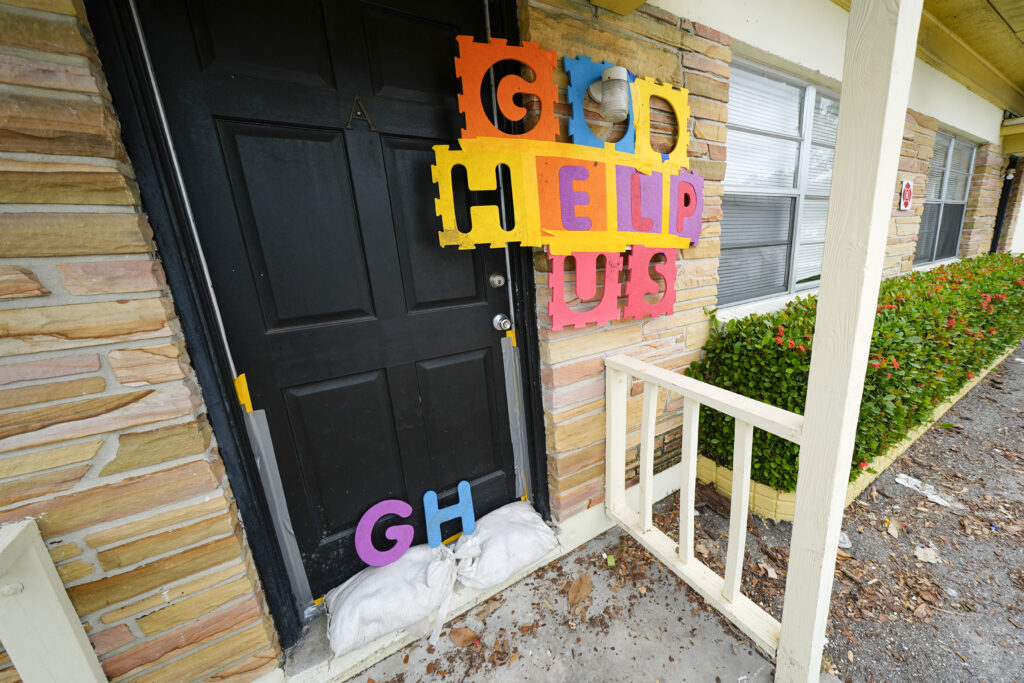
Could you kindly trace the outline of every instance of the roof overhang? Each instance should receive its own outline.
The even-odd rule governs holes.
[[[992,50],[996,41],[1008,41],[1005,46],[1024,56],[1024,45],[1020,44],[1021,33],[1014,33],[1015,23],[1024,20],[1014,15],[1008,19],[989,3],[975,7],[977,0],[932,0],[932,4],[946,16],[973,16],[980,12],[990,12],[1006,25],[993,22],[991,30],[987,31],[976,23],[962,25],[946,23],[926,8],[922,12],[918,38],[917,57],[1002,109],[1007,110],[1019,116],[1024,116],[1024,59],[1008,74],[983,56]],[[837,5],[849,11],[851,0],[831,0]],[[993,1],[1002,7],[1001,0]]]
[[[1004,153],[1011,154],[1024,155],[1024,117],[1003,121],[1001,128],[1001,144]]]

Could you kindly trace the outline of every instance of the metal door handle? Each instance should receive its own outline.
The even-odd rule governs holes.
[[[493,318],[492,323],[495,329],[499,331],[509,331],[512,327],[512,322],[506,314],[498,314]]]

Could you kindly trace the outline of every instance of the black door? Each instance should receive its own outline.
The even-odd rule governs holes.
[[[488,275],[505,270],[502,250],[440,248],[430,168],[433,144],[452,144],[461,128],[454,63],[458,33],[485,39],[485,4],[480,0],[456,2],[191,0],[142,0],[138,9],[236,367],[247,376],[254,408],[266,410],[292,523],[314,595],[320,595],[363,566],[353,547],[354,526],[370,505],[389,497],[412,503],[418,543],[424,541],[421,497],[427,489],[437,490],[443,503],[454,502],[457,481],[470,480],[478,516],[512,499],[515,489],[499,332],[491,326],[494,315],[508,312],[508,293],[488,286]]]

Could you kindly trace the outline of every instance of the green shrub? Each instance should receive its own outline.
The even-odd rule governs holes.
[[[910,431],[930,418],[934,410],[1024,336],[1024,258],[998,253],[882,281],[850,476],[852,482],[873,459],[904,439]],[[779,312],[716,323],[705,347],[705,357],[687,370],[689,376],[803,415],[815,318],[816,296],[795,299]],[[796,489],[798,446],[775,436],[755,429],[752,467],[754,480],[786,492]],[[731,467],[734,423],[732,418],[702,406],[700,418],[700,452],[720,464]]]

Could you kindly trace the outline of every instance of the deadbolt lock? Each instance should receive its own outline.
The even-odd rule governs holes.
[[[492,288],[499,288],[503,287],[506,283],[506,278],[503,274],[495,272],[497,273],[492,273],[489,277],[489,283]]]

